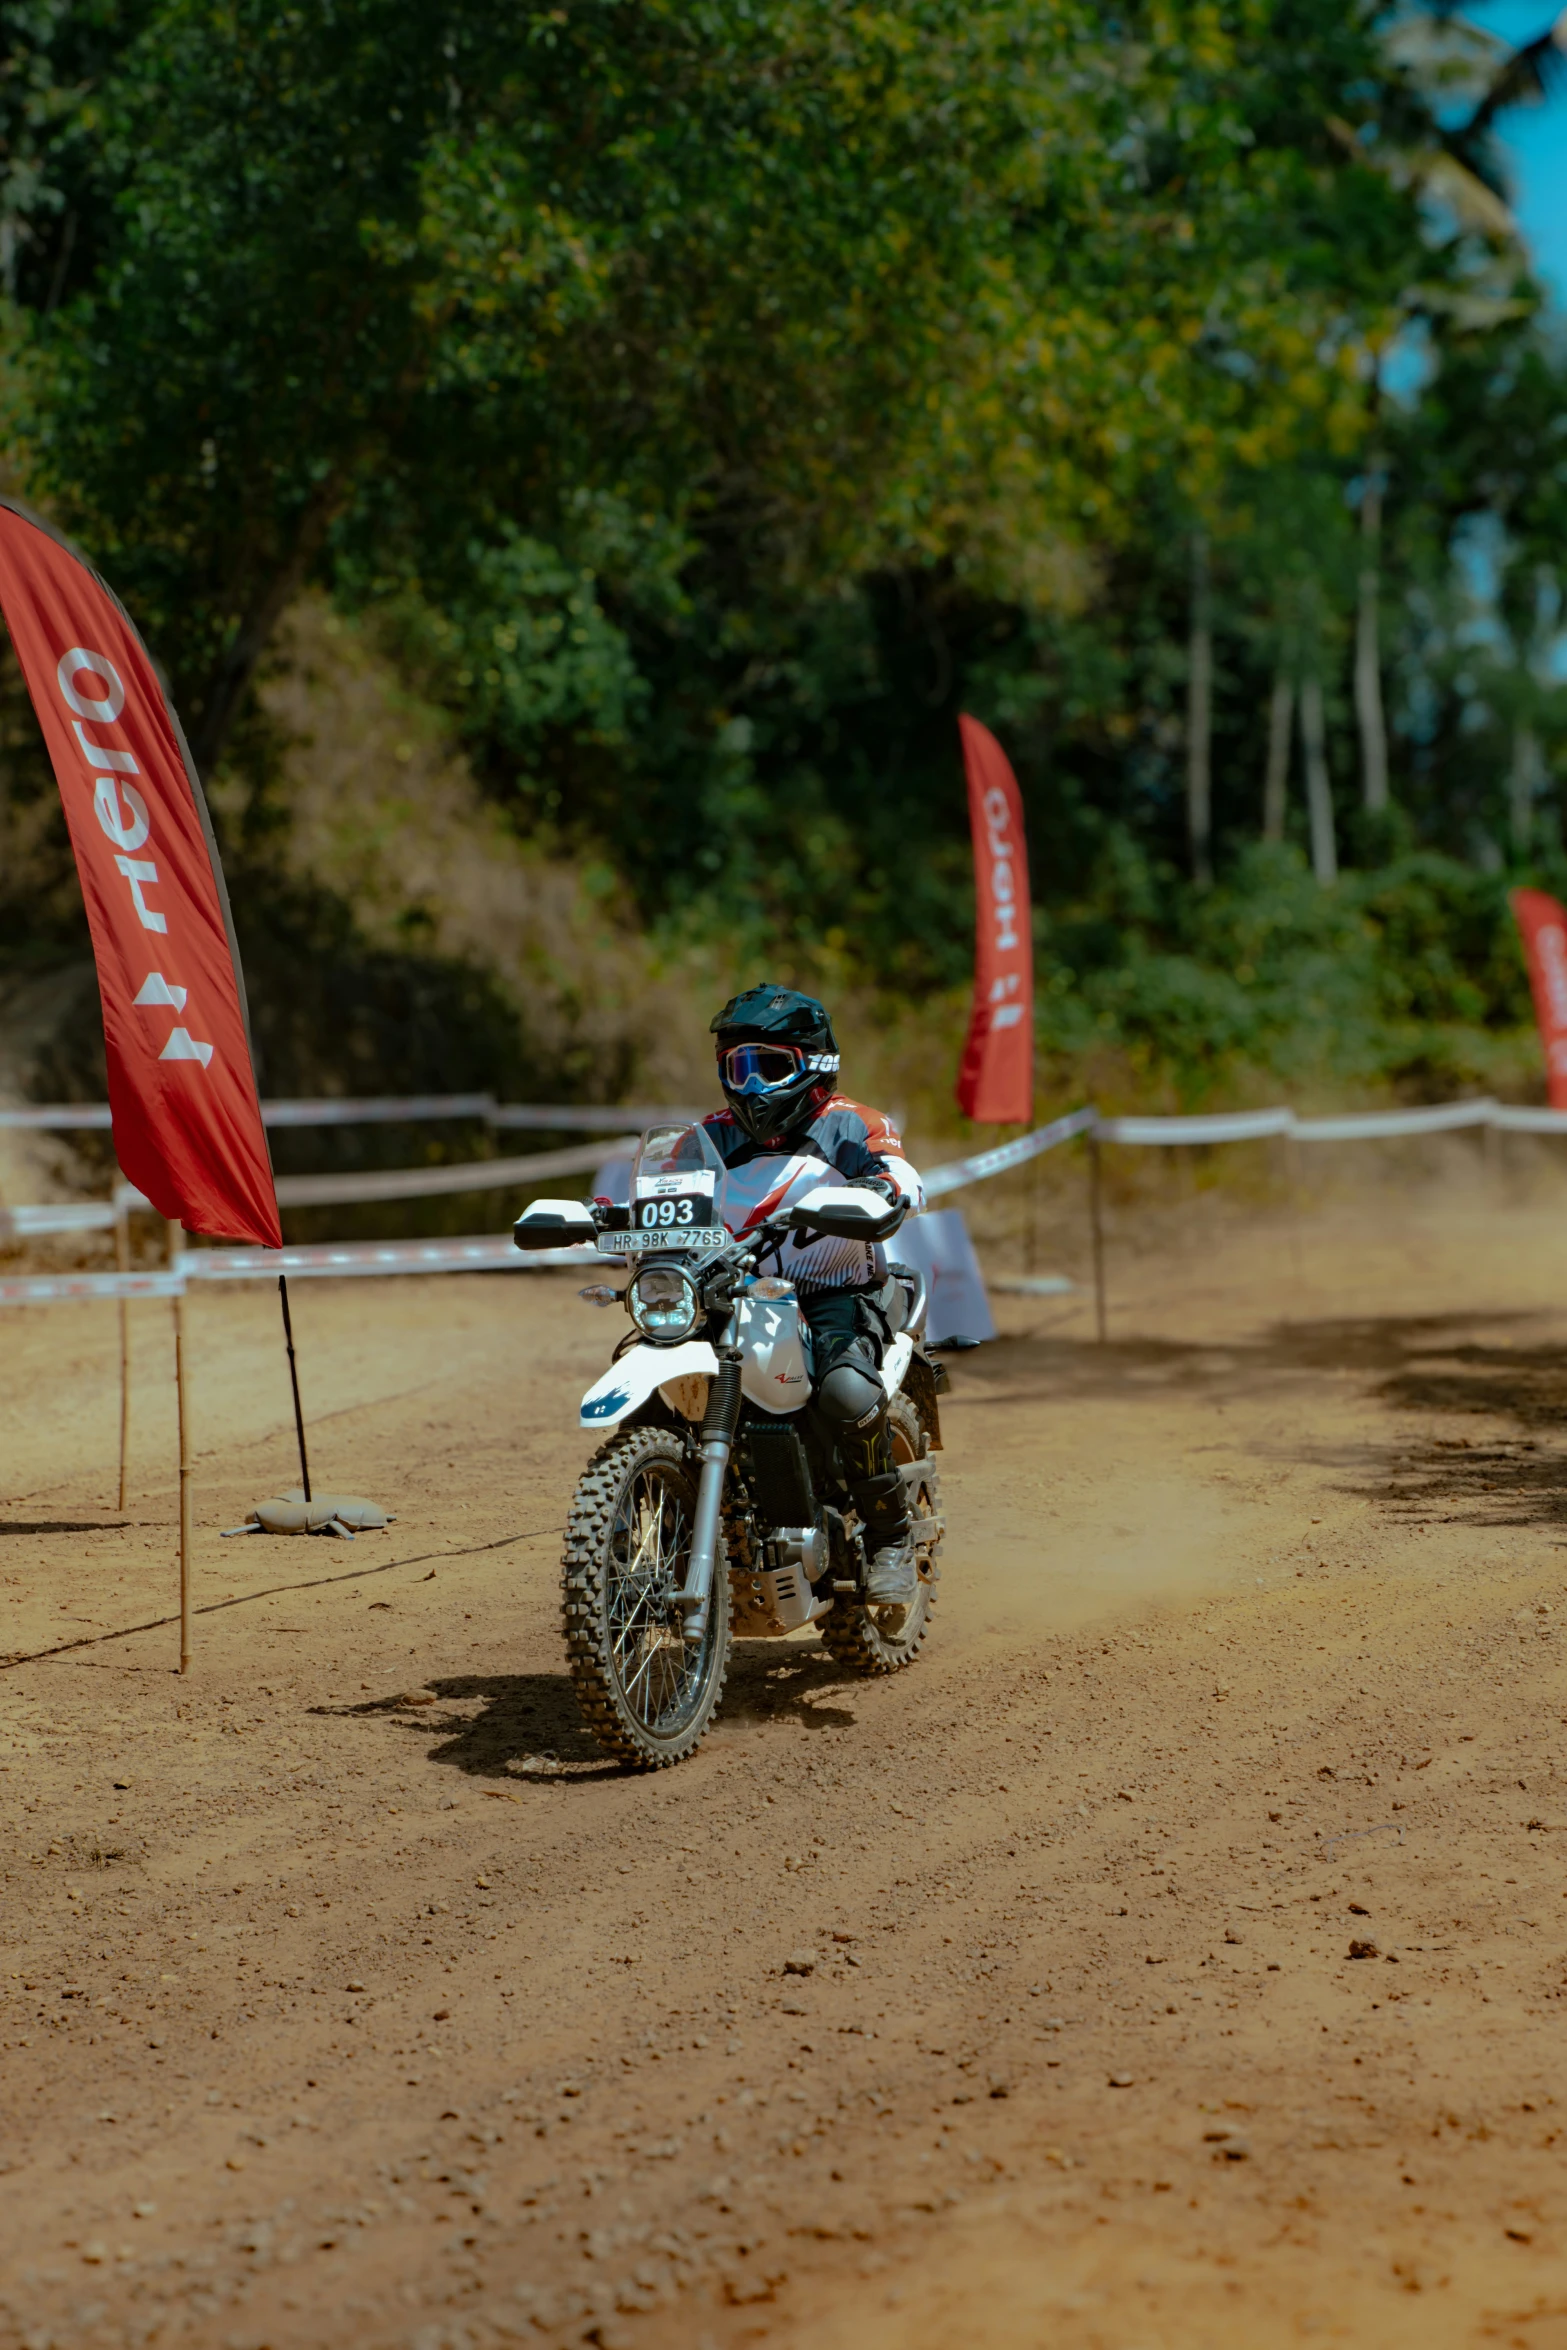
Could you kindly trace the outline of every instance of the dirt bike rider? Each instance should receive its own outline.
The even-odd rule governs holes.
[[[828,1014],[818,999],[766,983],[735,996],[713,1020],[719,1078],[728,1108],[705,1119],[703,1131],[725,1164],[764,1205],[802,1158],[819,1160],[843,1182],[919,1209],[923,1189],[887,1117],[836,1092],[840,1055]],[[917,1565],[903,1483],[894,1462],[886,1396],[878,1371],[892,1332],[879,1300],[888,1276],[885,1254],[872,1243],[796,1235],[786,1246],[779,1268],[795,1287],[811,1337],[813,1408],[833,1439],[864,1532],[868,1558],[866,1598],[873,1605],[909,1605],[917,1593]]]

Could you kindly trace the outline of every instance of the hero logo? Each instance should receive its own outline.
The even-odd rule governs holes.
[[[1019,944],[1016,923],[1017,908],[1013,869],[1013,851],[1010,839],[1010,812],[1006,796],[999,787],[992,786],[985,794],[983,807],[991,856],[990,888],[996,929],[995,942],[998,951],[1016,950]]]
[[[1014,876],[1014,853],[1010,837],[1010,810],[1005,793],[994,785],[984,793],[983,810],[990,856],[990,891],[995,927],[995,948],[998,953],[1019,950],[1020,942],[1017,926],[1017,895]],[[990,992],[992,1031],[1019,1025],[1025,1016],[1022,1003],[1014,1000],[1020,989],[1020,973],[1009,973],[994,979]]]
[[[57,683],[65,705],[73,714],[73,732],[90,768],[95,772],[94,809],[99,825],[116,850],[114,864],[127,883],[138,922],[148,932],[167,934],[166,914],[148,903],[143,891],[160,880],[155,860],[135,854],[150,841],[151,821],[145,796],[127,778],[141,772],[132,753],[104,743],[86,731],[89,725],[101,730],[118,722],[125,705],[126,688],[114,664],[102,653],[77,647],[65,652],[57,666]],[[189,991],[168,981],[162,972],[149,972],[133,1002],[139,1008],[167,1007],[183,1011]],[[185,1026],[174,1027],[158,1058],[167,1061],[193,1061],[204,1067],[213,1059],[213,1045],[192,1038]],[[84,676],[90,690],[81,690]]]

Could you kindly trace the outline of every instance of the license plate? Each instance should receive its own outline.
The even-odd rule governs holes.
[[[639,1195],[630,1210],[631,1224],[634,1229],[664,1231],[714,1225],[717,1221],[711,1188],[705,1191],[688,1189],[677,1192],[667,1188],[648,1193],[646,1185],[639,1184]],[[659,1179],[667,1185],[669,1179]]]
[[[727,1244],[731,1237],[722,1225],[712,1225],[624,1231],[600,1231],[596,1243],[599,1253],[617,1256],[648,1252],[677,1253],[717,1249]]]

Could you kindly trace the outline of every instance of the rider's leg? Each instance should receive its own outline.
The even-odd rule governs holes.
[[[904,1483],[894,1463],[885,1390],[878,1375],[882,1344],[874,1312],[854,1291],[818,1293],[802,1302],[811,1328],[816,1410],[832,1434],[852,1498],[864,1526],[868,1553],[867,1598],[879,1605],[907,1604],[915,1597],[917,1570]]]

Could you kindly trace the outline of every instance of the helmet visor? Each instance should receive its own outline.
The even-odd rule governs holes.
[[[794,1046],[770,1043],[743,1043],[730,1047],[719,1055],[720,1080],[726,1091],[740,1096],[765,1098],[797,1083],[805,1067],[805,1054]]]

